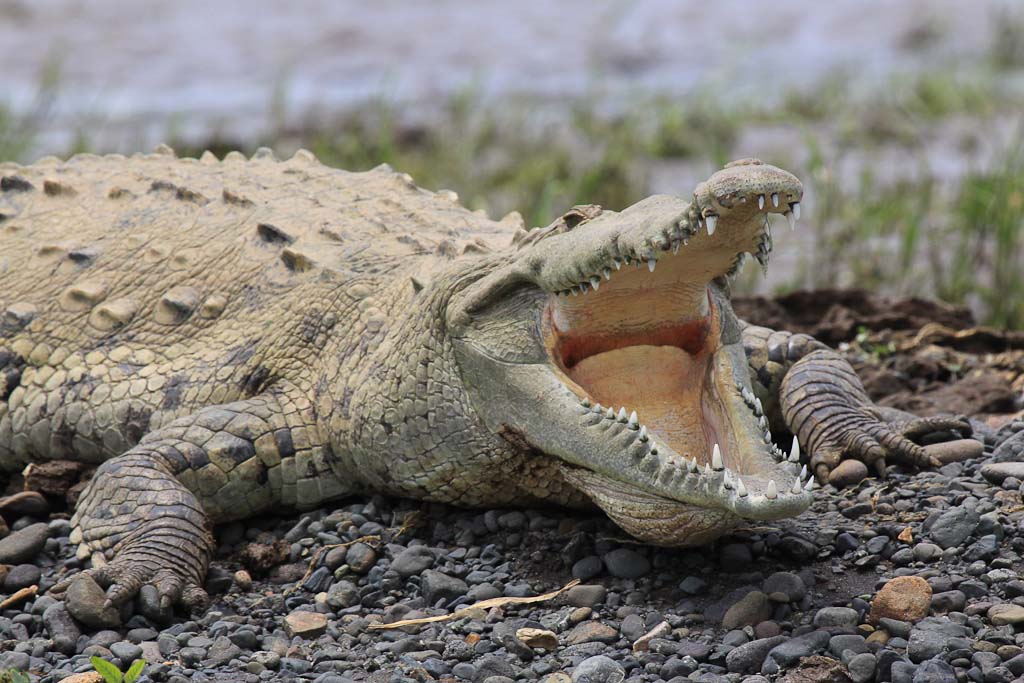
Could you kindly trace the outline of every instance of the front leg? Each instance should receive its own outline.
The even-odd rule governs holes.
[[[912,440],[935,432],[959,431],[966,436],[972,432],[966,418],[950,416],[924,418],[876,406],[872,403],[854,370],[840,354],[807,335],[773,331],[766,328],[748,326],[743,329],[743,340],[750,365],[755,393],[762,397],[774,431],[783,430],[793,434],[808,455],[808,464],[820,483],[826,481],[830,472],[844,459],[858,459],[884,476],[887,461],[904,463],[919,467],[941,465],[925,449]]]
[[[72,541],[79,543],[79,558],[94,557],[94,568],[85,571],[107,590],[108,603],[118,605],[132,598],[144,584],[154,584],[165,607],[177,603],[193,609],[204,607],[208,599],[202,586],[214,546],[210,524],[246,517],[284,502],[294,505],[301,496],[313,505],[322,498],[321,491],[297,491],[311,477],[335,480],[330,472],[313,471],[326,467],[324,452],[306,411],[296,407],[283,392],[272,392],[249,399],[203,409],[146,435],[135,447],[101,465],[79,500],[72,522]],[[70,577],[53,588],[61,594],[76,577]]]

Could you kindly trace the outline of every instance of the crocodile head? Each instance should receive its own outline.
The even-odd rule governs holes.
[[[732,163],[698,186],[690,203],[676,196],[653,196],[618,213],[582,206],[555,224],[520,238],[513,262],[498,267],[466,289],[447,313],[462,374],[480,416],[495,433],[510,434],[534,456],[555,458],[563,478],[586,495],[635,538],[663,545],[690,545],[708,542],[744,519],[767,520],[797,515],[811,503],[810,486],[771,440],[759,401],[754,398],[738,323],[728,300],[728,283],[750,253],[764,266],[771,247],[768,213],[783,214],[792,222],[798,213],[803,187],[793,175],[753,159]]]

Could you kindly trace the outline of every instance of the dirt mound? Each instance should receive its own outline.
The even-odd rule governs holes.
[[[808,333],[844,352],[860,375],[871,398],[880,404],[924,415],[951,413],[990,419],[994,427],[1016,415],[1024,408],[1024,332],[1006,331],[977,327],[968,308],[918,298],[888,299],[860,290],[799,291],[773,298],[739,296],[733,301],[737,314],[748,322],[773,328]]]
[[[976,323],[968,308],[925,299],[913,298],[894,300],[878,296],[863,290],[846,290],[826,289],[813,291],[798,291],[772,298],[760,296],[734,297],[733,304],[739,317],[754,324],[772,328],[807,333],[833,346],[841,342],[854,340],[861,329],[871,331],[894,330],[918,330],[929,323],[937,323],[955,330],[968,329]]]

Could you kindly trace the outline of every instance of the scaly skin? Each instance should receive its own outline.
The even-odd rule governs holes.
[[[460,207],[452,192],[427,193],[387,167],[357,174],[326,168],[306,152],[279,163],[267,152],[185,161],[164,148],[158,155],[45,159],[29,167],[0,165],[0,469],[11,472],[46,459],[74,459],[100,465],[74,512],[72,539],[115,604],[129,599],[146,583],[154,583],[166,604],[204,605],[202,584],[212,548],[211,525],[283,506],[307,509],[354,492],[377,491],[467,506],[597,504],[634,536],[666,546],[709,542],[744,518],[773,519],[798,514],[811,502],[810,486],[765,435],[765,419],[780,433],[791,427],[812,452],[810,464],[822,475],[843,457],[923,459],[900,435],[963,424],[951,422],[903,425],[894,432],[871,406],[846,363],[808,338],[796,337],[781,356],[770,332],[742,326],[728,304],[728,281],[748,251],[766,265],[771,243],[763,228],[768,212],[794,214],[803,189],[792,175],[750,159],[730,166],[698,187],[690,204],[676,197],[653,197],[620,213],[580,206],[545,229],[525,231],[517,213],[497,222]],[[639,418],[597,406],[613,400],[638,410]],[[764,421],[755,393],[769,406]]]

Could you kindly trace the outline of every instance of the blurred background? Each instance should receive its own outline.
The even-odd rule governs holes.
[[[982,323],[1024,328],[1024,3],[1009,0],[770,0],[634,0],[559,0],[396,2],[222,0],[126,3],[121,0],[0,0],[0,159],[27,162],[44,155],[146,151],[163,141],[185,155],[269,146],[284,157],[305,146],[329,164],[359,171],[386,162],[412,174],[421,187],[456,190],[466,205],[497,217],[517,209],[530,225],[544,225],[575,203],[598,203],[617,210],[653,192],[690,194],[695,184],[730,159],[754,156],[797,173],[807,186],[802,223],[794,235],[776,225],[775,253],[767,276],[748,264],[739,289],[770,294],[805,288],[858,286],[900,296],[923,295],[968,305]]]

